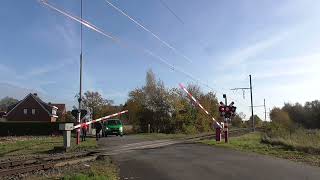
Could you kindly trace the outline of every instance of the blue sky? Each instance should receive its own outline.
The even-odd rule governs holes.
[[[249,119],[249,92],[243,100],[241,91],[233,92],[229,88],[248,86],[248,75],[252,73],[254,90],[254,105],[261,105],[265,97],[269,108],[282,105],[286,102],[298,102],[302,103],[319,98],[320,58],[319,46],[320,35],[319,8],[320,2],[315,0],[262,1],[244,0],[239,1],[197,0],[164,0],[168,5],[183,21],[182,23],[162,5],[159,0],[109,0],[115,5],[129,14],[193,61],[192,63],[175,53],[107,4],[104,0],[84,0],[84,18],[103,30],[112,34],[131,46],[146,48],[165,59],[170,63],[182,69],[210,85],[222,100],[222,93],[226,93],[239,107],[238,111],[245,112]],[[70,108],[75,102],[74,97],[78,90],[80,39],[80,24],[48,8],[34,0],[3,0],[0,9],[1,24],[0,33],[0,97],[11,96],[21,99],[30,91],[37,92],[47,101],[67,103]],[[114,100],[117,104],[124,103],[129,91],[144,84],[146,71],[151,68],[168,87],[177,87],[180,82],[186,84],[193,81],[184,75],[171,70],[153,57],[136,50],[124,48],[98,33],[84,27],[83,55],[84,59],[84,90],[100,91],[105,98]],[[74,15],[79,16],[80,0],[51,0],[52,4]],[[257,108],[256,113],[261,117],[263,109]],[[211,90],[203,87],[205,91]]]

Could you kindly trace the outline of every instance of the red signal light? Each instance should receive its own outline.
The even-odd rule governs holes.
[[[226,106],[225,109],[226,112],[229,112],[230,111],[230,107],[228,106]]]
[[[220,106],[219,109],[220,112],[224,112],[225,111],[225,107],[224,106]]]

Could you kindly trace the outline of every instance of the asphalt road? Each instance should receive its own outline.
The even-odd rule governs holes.
[[[112,159],[119,165],[121,179],[136,179],[159,180],[192,180],[196,179],[201,180],[209,179],[238,180],[279,180],[320,180],[320,168],[276,158],[250,153],[239,152],[234,150],[214,147],[202,144],[190,143],[184,143],[177,141],[170,141],[169,146],[167,141],[148,141],[144,140],[140,137],[134,136],[124,136],[123,138],[119,137],[104,138],[100,140],[99,145],[108,149],[125,149],[125,151],[118,151],[118,153],[112,155]],[[127,150],[133,147],[136,148],[140,146],[142,148],[129,151]]]

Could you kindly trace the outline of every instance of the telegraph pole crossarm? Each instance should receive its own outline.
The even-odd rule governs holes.
[[[248,107],[251,107],[252,125],[252,131],[255,131],[254,117],[253,106],[254,108],[253,103],[253,99],[252,86],[251,75],[249,75],[249,80],[250,84],[249,85],[251,86],[247,87],[233,88],[229,90],[241,90],[245,91],[246,90],[250,90],[251,102],[251,106]]]
[[[233,89],[229,89],[232,90],[249,90],[251,88],[231,88]]]

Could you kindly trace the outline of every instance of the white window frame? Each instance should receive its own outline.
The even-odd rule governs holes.
[[[52,109],[52,115],[56,115],[57,114],[57,110],[56,109]]]
[[[23,110],[24,115],[27,115],[28,114],[28,110],[29,109],[25,108]]]
[[[36,109],[32,109],[32,115],[35,115],[36,113]]]

